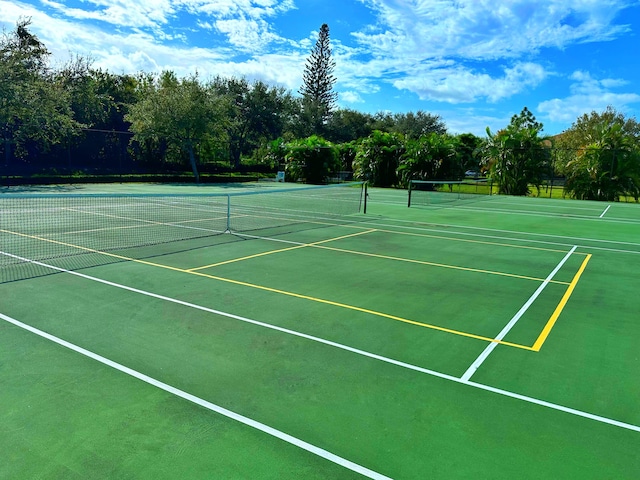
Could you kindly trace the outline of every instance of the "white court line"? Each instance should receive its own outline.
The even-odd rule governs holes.
[[[451,235],[465,236],[494,239],[502,241],[507,241],[526,242],[539,244],[552,245],[569,246],[569,244],[542,240],[535,240],[528,238],[506,237],[477,233],[471,233],[459,231],[442,230],[433,228],[429,228],[422,226],[409,226],[394,224],[384,224],[372,222],[367,222],[367,225],[380,227],[393,228],[399,228],[407,230],[414,230],[426,232],[443,233]],[[522,232],[498,229],[492,229],[484,227],[477,227],[461,225],[432,223],[428,225],[446,228],[454,228],[513,234],[524,234],[532,236],[551,238],[565,239],[570,241],[574,244],[579,241],[610,244],[635,246],[640,247],[640,243],[636,242],[631,242],[578,237],[530,232]],[[578,245],[579,247],[624,253],[638,254],[640,251],[623,250],[587,245]],[[416,221],[397,221],[400,223],[410,223],[416,225]]]
[[[466,210],[489,213],[496,213],[508,215],[514,215],[531,216],[572,220],[596,221],[599,219],[593,216],[589,216],[574,214],[563,215],[561,214],[544,214],[532,212],[511,210],[495,209],[485,209],[480,207],[464,206],[451,206],[450,208],[464,211]],[[605,220],[610,223],[616,223],[638,225],[638,220],[616,218],[609,218]]]
[[[0,318],[14,325],[76,352],[167,392],[231,419],[268,434],[325,459],[369,478],[379,480],[390,480],[390,478],[360,465],[345,459],[325,450],[271,427],[207,401],[109,359],[33,327],[0,313]]]
[[[504,338],[517,322],[533,303],[546,287],[560,269],[566,262],[577,248],[577,246],[574,246],[547,277],[521,308],[513,317],[503,329],[495,338],[495,340],[502,341]],[[466,371],[460,379],[467,382],[492,352],[499,343],[491,342]]]
[[[608,205],[606,208],[599,217],[599,218],[603,218],[604,216],[608,211],[611,207],[611,205]]]
[[[214,314],[252,324],[316,342],[383,362],[453,382],[466,385],[501,395],[585,418],[602,423],[633,431],[640,432],[640,426],[627,423],[556,404],[489,386],[469,381],[464,381],[457,377],[410,364],[328,340],[233,314],[216,310],[210,308],[112,282],[78,272],[68,270],[0,251],[0,254],[65,273],[114,287]]]

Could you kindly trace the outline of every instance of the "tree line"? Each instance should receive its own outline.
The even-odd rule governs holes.
[[[451,135],[441,117],[425,112],[367,114],[351,109],[337,108],[328,25],[322,25],[318,39],[306,63],[299,97],[284,88],[242,78],[202,78],[196,73],[181,79],[171,70],[160,73],[117,74],[93,68],[89,60],[77,56],[58,68],[51,67],[48,48],[30,31],[30,20],[23,19],[0,39],[0,143],[5,167],[32,172],[53,167],[91,167],[101,171],[190,168],[197,179],[200,171],[212,167],[238,171],[247,168],[284,168],[288,180],[322,183],[344,171],[375,186],[406,186],[411,179],[462,179],[469,169],[491,178],[503,194],[525,195],[556,175],[565,177],[565,193],[580,199],[618,200],[622,195],[638,199],[640,192],[640,127],[634,118],[627,118],[612,108],[580,116],[566,132],[553,138],[542,134],[543,126],[526,107],[498,132],[487,130],[485,139],[471,134]]]
[[[76,57],[57,68],[51,68],[48,48],[30,31],[30,19],[19,21],[14,31],[4,32],[0,42],[0,130],[3,165],[45,167],[51,165],[64,166],[70,151],[83,157],[80,164],[116,169],[116,159],[124,154],[137,166],[189,166],[196,173],[199,166],[212,163],[229,165],[234,170],[245,164],[281,162],[271,149],[272,144],[293,145],[313,136],[335,144],[351,142],[380,130],[416,136],[431,131],[445,132],[445,125],[439,117],[422,112],[403,114],[380,113],[373,115],[347,109],[335,109],[336,94],[331,90],[335,79],[331,74],[334,63],[329,59],[328,27],[324,24],[305,71],[305,83],[298,96],[283,88],[269,85],[261,81],[250,82],[243,78],[222,78],[203,79],[196,73],[181,79],[171,70],[160,73],[117,74],[94,68],[86,58]]]

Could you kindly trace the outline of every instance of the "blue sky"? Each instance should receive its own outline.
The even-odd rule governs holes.
[[[11,31],[20,17],[32,17],[32,29],[53,53],[53,63],[60,65],[76,54],[90,59],[94,65],[118,74],[172,70],[182,77],[196,72],[205,79],[218,75],[257,79],[297,92],[301,84],[304,65],[323,22],[329,25],[336,71],[339,106],[370,113],[424,111],[440,115],[452,133],[470,132],[483,136],[487,126],[494,131],[507,125],[511,117],[527,106],[544,125],[546,134],[556,134],[571,126],[578,116],[612,106],[629,117],[637,117],[640,110],[640,63],[637,52],[640,27],[640,1],[616,0],[457,0],[9,0],[0,0],[0,25]]]

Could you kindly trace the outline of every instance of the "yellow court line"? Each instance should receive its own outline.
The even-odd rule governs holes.
[[[587,254],[587,255],[566,291],[561,300],[536,341],[532,347],[532,350],[538,352],[546,340],[552,329],[567,303],[587,265],[593,254]]]
[[[116,254],[36,236],[0,229],[1,232],[48,242],[79,249],[137,263],[169,270],[208,278],[224,282],[288,296],[343,308],[422,327],[469,338],[480,340],[490,343],[494,343],[526,350],[532,350],[532,347],[491,338],[425,323],[415,321],[392,315],[346,304],[281,290],[203,273],[199,272],[195,272],[171,266],[123,256]]]
[[[398,261],[418,264],[437,267],[479,273],[529,280],[543,282],[545,279],[501,272],[458,266],[404,258],[350,250],[311,244],[310,246],[322,249],[371,257]],[[563,285],[569,285],[569,282],[552,280],[547,283],[551,283]]]
[[[376,229],[369,229],[369,230],[341,236],[307,244],[301,244],[290,247],[264,252],[243,257],[233,259],[212,264],[188,269],[188,271],[192,272],[223,265],[242,261],[278,253],[304,248],[330,242],[374,232]]]
[[[343,239],[380,231],[377,229],[371,229],[360,232],[311,243],[292,246],[251,255],[203,266],[188,269],[189,273],[228,264],[258,258],[264,256],[303,248],[312,247],[338,252],[383,259],[451,269],[476,273],[480,273],[534,281],[538,282],[542,282],[546,279],[541,278],[488,270],[471,268],[412,259],[358,251],[326,246],[322,244]],[[569,285],[569,282],[565,282],[556,280],[552,280],[548,283],[563,285]]]
[[[251,259],[282,252],[303,248],[308,245],[297,245],[295,246],[289,247],[260,253],[238,258],[207,265],[188,269],[186,271],[190,272],[194,272],[205,269],[223,265],[242,261]]]
[[[301,299],[329,305],[393,320],[426,328],[493,343],[497,343],[522,349],[531,350],[528,346],[497,340],[491,338],[447,328],[407,319],[393,315],[337,302],[310,296],[245,282],[212,275],[172,268],[172,269],[205,277],[228,283],[234,284],[270,292]],[[148,263],[151,265],[162,267],[162,265]]]

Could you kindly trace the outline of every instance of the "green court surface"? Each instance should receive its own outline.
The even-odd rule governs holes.
[[[94,241],[108,241],[132,230],[164,228],[166,220],[76,206],[34,208],[25,200],[37,194],[168,194],[161,208],[205,211],[188,219],[190,230],[203,229],[203,223],[228,213],[210,211],[200,197],[173,199],[172,195],[242,192],[282,188],[271,184],[228,186],[123,185],[27,188],[0,191],[0,266],[7,272],[0,286],[0,452],[0,478],[77,479],[315,479],[385,478],[404,479],[508,478],[637,479],[640,469],[640,205],[494,196],[480,196],[407,208],[407,191],[369,189],[367,212],[329,218],[310,211],[305,199],[277,207],[292,216],[296,207],[309,218],[271,228],[261,208],[266,200],[229,213],[229,224],[259,217],[259,229],[173,240],[153,245],[101,250]],[[60,226],[71,212],[80,227],[45,235],[37,227]],[[35,257],[39,244],[55,245],[56,255]],[[6,220],[19,209],[25,220]],[[107,218],[125,222],[117,226],[101,223]],[[12,196],[11,210],[2,206]]]

